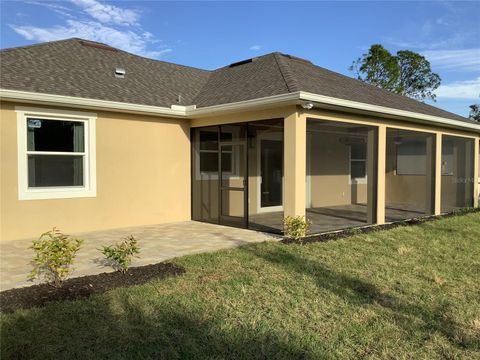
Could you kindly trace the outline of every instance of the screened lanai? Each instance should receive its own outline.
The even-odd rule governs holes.
[[[192,129],[192,219],[225,225],[242,227],[271,232],[281,232],[283,227],[283,119],[277,120],[269,120],[204,127]]]
[[[307,120],[306,159],[306,215],[312,224],[312,232],[317,232],[341,229],[347,227],[360,226],[374,223],[376,215],[376,203],[375,199],[376,191],[376,153],[377,131],[375,127],[338,122],[313,120]]]
[[[192,130],[192,219],[232,226],[243,227],[261,231],[281,233],[283,229],[284,209],[284,135],[283,120],[267,120],[236,124],[230,124],[196,128]],[[340,123],[309,121],[307,133],[308,146],[305,150],[307,154],[307,203],[306,216],[312,223],[311,232],[315,233],[372,223],[375,221],[374,180],[369,186],[368,177],[375,178],[375,165],[376,131],[373,127],[355,126]]]
[[[318,233],[385,222],[391,222],[451,211],[458,208],[474,206],[474,159],[475,143],[473,139],[424,131],[415,131],[386,126],[381,127],[372,122],[346,121],[335,121],[305,116],[225,124],[192,128],[192,219],[196,220],[269,232],[282,233],[285,215],[304,215],[311,223],[310,233]]]

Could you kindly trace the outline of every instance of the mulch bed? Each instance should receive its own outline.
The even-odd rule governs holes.
[[[99,294],[115,288],[143,284],[154,279],[161,279],[167,277],[181,275],[186,272],[184,268],[171,263],[158,263],[156,264],[130,268],[127,273],[113,272],[68,279],[58,288],[45,284],[34,285],[27,287],[12,289],[0,292],[0,308],[2,312],[10,312],[20,309],[25,309],[44,306],[49,302],[56,301],[73,300],[88,297],[93,294]]]
[[[356,228],[349,228],[337,231],[327,233],[308,235],[310,236],[304,237],[300,242],[291,238],[284,238],[281,242],[285,244],[306,244],[319,242],[323,242],[345,238],[356,235],[378,231],[392,229],[398,227],[416,225],[435,220],[469,213],[480,212],[480,208],[476,208],[457,212],[453,212],[441,215],[434,215],[421,217],[379,225],[372,225]]]

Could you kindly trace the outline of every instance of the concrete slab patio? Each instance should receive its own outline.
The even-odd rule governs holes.
[[[103,262],[103,256],[98,249],[103,245],[110,245],[129,235],[133,235],[138,239],[141,250],[140,257],[134,259],[132,266],[138,266],[156,263],[176,257],[196,253],[212,251],[246,244],[278,239],[277,236],[260,232],[192,221],[166,224],[142,226],[74,234],[85,241],[77,256],[72,277],[97,274],[99,273],[113,271],[111,267],[105,266]],[[32,285],[32,281],[27,281],[27,276],[32,267],[30,262],[34,253],[29,248],[32,239],[5,241],[0,244],[0,290]]]

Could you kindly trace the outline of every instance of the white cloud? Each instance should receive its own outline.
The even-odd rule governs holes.
[[[75,37],[101,42],[123,50],[144,56],[156,58],[173,50],[164,45],[151,33],[142,29],[140,22],[140,13],[130,9],[126,9],[116,6],[104,4],[96,0],[70,0],[81,9],[74,9],[55,3],[43,2],[30,2],[30,4],[43,6],[53,12],[68,14],[64,24],[44,27],[29,25],[9,25],[13,30],[28,40],[41,41],[52,41]]]
[[[432,65],[439,69],[466,71],[480,71],[480,48],[472,48],[474,49],[454,50],[429,50],[422,53]]]
[[[26,1],[25,3],[32,5],[41,6],[46,8],[60,15],[65,17],[72,18],[71,9],[58,3],[52,3],[44,1]]]
[[[422,40],[406,41],[397,39],[390,37],[384,37],[384,41],[388,43],[397,47],[411,49],[426,49],[428,50],[457,47],[461,47],[471,36],[471,33],[465,32],[460,33],[454,33],[447,37],[443,38],[439,40],[435,39],[432,39],[428,36],[422,36],[425,34],[421,34],[420,38],[425,38]]]
[[[467,99],[479,99],[480,95],[480,77],[473,80],[461,81],[454,82],[449,84],[441,85],[435,92],[438,98],[444,98]]]
[[[115,6],[101,3],[95,0],[70,0],[75,4],[81,8],[92,17],[97,20],[103,23],[109,24],[113,24],[125,26],[136,25],[140,17],[140,15],[137,11],[129,9],[125,9]]]
[[[123,31],[92,21],[67,20],[65,26],[56,26],[48,28],[44,28],[31,26],[12,26],[13,30],[24,37],[29,40],[47,41],[51,41],[75,37],[101,42],[126,51],[150,57],[157,57],[165,53],[173,50],[166,48],[159,50],[148,50],[147,48],[150,41],[150,37],[149,33],[137,33],[133,31]]]
[[[250,47],[249,50],[256,51],[260,50],[262,47],[259,45],[254,45]]]

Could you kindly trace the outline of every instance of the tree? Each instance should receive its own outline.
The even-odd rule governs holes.
[[[381,88],[391,91],[395,91],[398,80],[400,76],[400,70],[397,61],[393,55],[381,45],[375,44],[370,47],[369,52],[356,60],[349,69],[357,72],[358,79]]]
[[[394,56],[380,44],[375,44],[370,47],[369,52],[353,62],[350,70],[355,71],[358,79],[365,82],[387,90],[419,100],[430,99],[435,100],[434,90],[440,85],[441,80],[439,75],[432,72],[430,64],[426,58],[419,54],[411,51],[405,50],[400,51]]]
[[[469,106],[471,110],[470,111],[469,117],[470,119],[475,121],[480,122],[480,104],[473,104]]]
[[[407,50],[397,51],[396,61],[397,60],[400,70],[400,77],[397,86],[398,93],[418,100],[429,99],[435,100],[436,96],[433,91],[438,88],[441,82],[440,76],[432,71],[430,67],[430,63],[424,57],[417,53]]]

